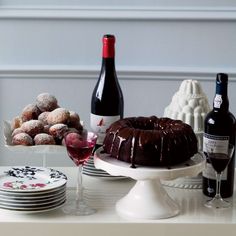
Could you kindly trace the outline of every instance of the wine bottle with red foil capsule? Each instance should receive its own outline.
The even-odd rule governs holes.
[[[124,107],[124,103],[122,91],[120,87],[116,72],[115,63],[115,35],[104,35],[103,38],[102,63],[100,74],[97,82],[92,94],[91,104],[90,125],[92,130],[98,135],[97,144],[95,148],[96,149],[101,146],[102,146],[104,138],[105,138],[106,130],[112,123],[122,118],[123,118]]]
[[[207,149],[210,149],[212,153],[228,154],[229,144],[235,146],[235,127],[236,123],[235,118],[232,113],[229,112],[228,86],[228,75],[223,73],[219,73],[216,77],[216,92],[213,103],[213,109],[206,117],[205,122],[203,142],[203,152],[207,154]],[[231,159],[228,165],[224,171],[221,178],[221,186],[220,191],[223,198],[231,197],[233,193],[234,187],[235,154],[235,151],[234,151]],[[202,173],[203,177],[203,193],[210,197],[214,197],[216,192],[216,179],[215,172],[209,159],[207,159],[206,167]]]

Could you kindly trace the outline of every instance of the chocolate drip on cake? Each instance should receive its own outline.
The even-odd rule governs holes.
[[[149,117],[131,117],[114,122],[107,131],[103,146],[105,152],[110,154],[113,158],[130,163],[133,168],[137,165],[152,166],[168,166],[178,164],[191,158],[197,151],[197,139],[191,127],[179,120],[174,120],[167,118],[158,118],[154,116]]]

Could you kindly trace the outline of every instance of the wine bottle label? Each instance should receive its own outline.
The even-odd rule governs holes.
[[[223,101],[222,99],[222,95],[220,94],[216,94],[214,100],[214,108],[220,108]]]
[[[205,133],[204,132],[203,141],[203,151],[207,153],[219,153],[228,154],[229,138],[229,136],[221,136],[213,135]]]
[[[98,136],[97,140],[97,144],[103,145],[102,144],[106,134],[106,131],[112,123],[120,119],[120,115],[114,116],[104,116],[96,115],[91,113],[90,118],[90,124],[92,131],[96,133]]]
[[[205,155],[208,155],[208,153],[222,153],[228,155],[229,136],[220,136],[204,133],[203,142],[203,153],[205,153]],[[203,171],[203,176],[210,179],[216,179],[215,171],[210,162],[208,161],[206,165],[206,167]],[[226,180],[227,178],[227,168],[223,171],[222,176],[222,180]]]

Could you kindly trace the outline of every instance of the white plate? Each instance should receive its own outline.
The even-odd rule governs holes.
[[[2,201],[1,200],[0,205],[8,207],[26,208],[37,208],[46,206],[57,203],[61,201],[66,199],[66,195],[64,194],[60,196],[59,196],[56,198],[50,199],[46,201],[40,202],[14,202]]]
[[[49,201],[58,199],[66,194],[66,190],[63,190],[63,191],[51,196],[49,196],[42,198],[20,198],[22,197],[14,198],[10,198],[5,196],[1,196],[0,194],[0,203],[3,202],[23,204],[38,203],[48,202]]]
[[[11,198],[21,198],[30,199],[43,198],[52,195],[57,194],[57,192],[62,191],[66,189],[66,184],[63,185],[57,188],[44,191],[34,192],[19,192],[5,191],[0,190],[0,196]]]
[[[18,167],[13,167],[5,171],[4,174],[0,175],[0,191],[19,193],[29,193],[42,192],[46,190],[51,190],[65,185],[67,181],[67,177],[61,172],[57,170],[47,168],[39,167],[22,166]]]
[[[100,169],[97,169],[94,165],[94,159],[92,155],[86,162],[83,168],[83,174],[94,177],[102,178],[104,179],[115,180],[127,178],[128,177],[122,176],[115,176],[111,175],[105,171]]]
[[[12,132],[11,125],[9,121],[4,121],[4,130],[5,148],[6,146],[9,150],[17,152],[21,152],[40,153],[57,153],[66,152],[66,150],[65,146],[61,145],[38,145],[30,146],[16,145],[12,145]]]
[[[65,204],[66,200],[67,199],[64,199],[60,201],[53,204],[48,205],[50,206],[45,206],[37,208],[33,207],[31,208],[27,208],[27,209],[23,207],[10,207],[4,206],[0,204],[0,208],[4,210],[10,210],[14,212],[14,211],[24,213],[37,213],[49,211],[57,209],[61,207]]]

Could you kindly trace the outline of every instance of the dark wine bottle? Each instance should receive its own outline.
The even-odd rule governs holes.
[[[102,145],[105,136],[106,130],[112,123],[119,119],[123,118],[124,107],[124,103],[122,91],[119,84],[117,77],[115,65],[115,35],[103,35],[103,49],[102,64],[100,74],[96,85],[92,94],[91,105],[90,125],[92,130],[98,135],[97,143],[95,149]]]
[[[213,103],[213,110],[209,112],[205,119],[205,124],[203,142],[203,152],[207,153],[205,152],[210,148],[212,153],[217,153],[228,154],[228,150],[229,144],[235,145],[235,118],[232,113],[229,112],[228,87],[228,75],[223,73],[219,73],[216,77],[216,91]],[[235,159],[235,150],[233,155],[228,165],[224,171],[222,175],[221,190],[221,194],[223,198],[231,197],[233,195],[234,181]],[[203,193],[210,197],[214,197],[216,190],[216,181],[215,172],[209,160],[207,158],[207,164],[205,169],[203,172]]]

